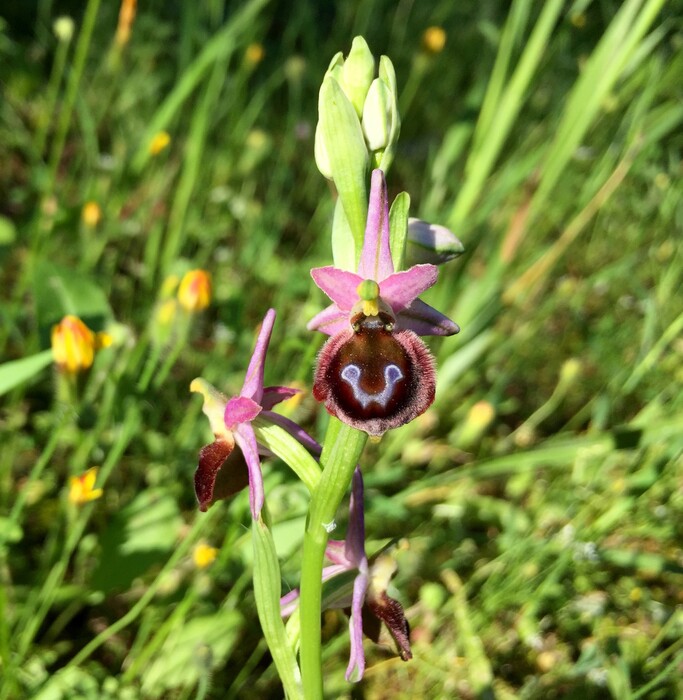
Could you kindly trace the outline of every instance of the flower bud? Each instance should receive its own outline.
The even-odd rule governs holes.
[[[102,333],[94,334],[77,316],[67,315],[61,322],[53,327],[51,337],[51,343],[54,360],[59,369],[70,374],[75,374],[86,370],[91,367],[93,363],[95,350],[102,347],[106,347],[111,344],[111,338],[108,334]]]
[[[53,30],[58,40],[67,43],[71,41],[74,31],[74,22],[72,18],[67,16],[61,16],[54,21],[53,26]]]
[[[156,156],[162,151],[170,144],[171,138],[167,131],[161,131],[155,134],[150,143],[149,147],[149,151],[152,156]]]
[[[341,52],[334,56],[325,75],[319,101],[319,121],[316,129],[315,148],[316,162],[321,173],[337,185],[346,177],[355,178],[357,174],[355,170],[360,168],[364,173],[369,163],[373,168],[380,167],[386,171],[391,162],[400,127],[398,109],[395,73],[391,62],[386,56],[382,56],[379,63],[379,77],[373,80],[375,73],[375,61],[363,37],[356,37],[353,41],[351,51],[345,60]],[[344,200],[340,189],[340,197]]]
[[[210,304],[211,298],[211,278],[209,273],[200,269],[188,271],[182,279],[178,291],[178,299],[183,308],[190,312],[197,312],[203,310]]]
[[[100,221],[103,214],[98,203],[94,201],[88,201],[83,207],[81,214],[82,222],[89,228],[96,228]]]
[[[464,246],[454,234],[444,226],[433,224],[411,217],[408,221],[408,230],[406,252],[406,264],[410,266],[421,263],[442,264],[458,256],[464,252]]]
[[[265,55],[264,47],[259,42],[254,42],[249,45],[245,51],[245,61],[249,66],[254,66],[260,63],[263,59]]]
[[[440,53],[444,49],[446,41],[446,34],[443,28],[436,26],[431,26],[425,30],[422,36],[422,47],[425,52],[432,55]]]
[[[314,148],[314,153],[316,164],[321,174],[327,179],[332,180],[333,178],[333,173],[323,136],[321,122],[318,122],[315,133]]]
[[[363,106],[374,75],[375,65],[374,58],[364,38],[358,35],[353,39],[351,51],[341,67],[341,77],[339,81],[344,91],[356,110],[357,115],[361,117],[363,113]]]
[[[209,545],[204,542],[200,542],[194,547],[192,558],[197,569],[204,569],[210,566],[215,560],[218,554],[218,549]]]
[[[389,144],[391,132],[392,120],[396,112],[396,106],[388,87],[381,79],[377,78],[372,83],[363,107],[362,126],[367,145],[370,151],[377,151],[384,150]]]

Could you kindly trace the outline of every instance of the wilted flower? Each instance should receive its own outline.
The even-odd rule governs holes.
[[[183,277],[178,288],[178,299],[183,308],[190,312],[197,312],[207,308],[210,303],[212,290],[211,277],[207,271],[200,269],[188,271]]]
[[[434,265],[423,264],[395,273],[389,245],[389,212],[385,178],[382,170],[374,170],[364,243],[357,274],[330,266],[312,269],[311,274],[316,284],[334,302],[309,322],[308,328],[332,335],[319,354],[313,391],[315,398],[325,403],[327,410],[344,422],[371,435],[380,435],[413,419],[425,411],[433,401],[435,390],[435,371],[431,354],[418,335],[452,335],[459,331],[458,325],[417,297],[436,282],[438,271]]]
[[[100,498],[104,494],[101,488],[94,488],[98,472],[98,467],[92,467],[82,474],[77,476],[70,477],[69,486],[68,500],[75,505],[81,505]]]
[[[152,156],[158,155],[162,151],[170,144],[171,138],[169,133],[165,131],[161,131],[156,133],[152,139],[149,146],[149,151]]]
[[[422,45],[425,52],[432,54],[438,54],[444,49],[446,41],[446,33],[443,28],[436,26],[431,26],[425,30],[422,36]]]
[[[323,569],[322,580],[327,581],[337,578],[341,581],[341,586],[329,585],[330,592],[323,596],[322,609],[351,609],[349,624],[351,648],[350,657],[345,679],[357,681],[362,678],[365,668],[365,658],[362,639],[363,633],[378,642],[381,622],[385,624],[397,644],[401,658],[406,661],[412,658],[409,635],[409,627],[402,605],[388,596],[387,589],[396,569],[396,563],[388,555],[382,554],[368,562],[365,550],[365,536],[363,490],[363,480],[360,470],[356,468],[353,478],[347,538],[342,541],[330,540],[326,549],[326,556],[332,564]],[[299,590],[295,589],[281,599],[281,611],[283,616],[288,616],[293,612],[298,602]],[[345,585],[342,577],[353,574],[353,581]]]
[[[94,201],[87,201],[83,207],[81,214],[82,221],[88,228],[95,228],[100,222],[102,215],[101,209],[98,203]]]
[[[195,547],[193,551],[193,562],[198,569],[204,569],[210,566],[215,560],[218,554],[218,549],[209,545],[204,542],[200,542]]]
[[[78,317],[71,315],[66,315],[60,323],[53,326],[51,336],[51,343],[54,360],[60,370],[73,374],[87,370],[92,366],[96,349],[111,346],[112,338],[106,333],[93,333]]]
[[[266,451],[259,448],[251,422],[258,417],[266,418],[287,430],[302,442],[313,442],[295,423],[270,411],[274,405],[296,394],[298,390],[280,386],[263,387],[265,357],[275,319],[275,311],[270,308],[264,319],[240,394],[229,399],[203,379],[195,379],[190,386],[191,391],[202,394],[204,398],[203,411],[209,419],[215,438],[214,442],[202,448],[195,476],[195,490],[200,509],[204,511],[215,501],[237,493],[248,484],[251,510],[254,519],[258,519],[264,500],[264,493],[259,454]],[[241,449],[235,451],[235,445]]]

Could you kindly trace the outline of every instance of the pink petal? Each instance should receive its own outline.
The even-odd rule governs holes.
[[[394,268],[390,250],[389,215],[388,197],[385,178],[382,170],[376,168],[372,175],[368,214],[364,242],[359,264],[358,273],[363,279],[371,279],[379,282],[394,272]]]
[[[240,423],[237,427],[234,434],[235,440],[243,454],[247,465],[249,476],[249,497],[252,516],[255,520],[258,519],[264,500],[264,492],[262,475],[257,443],[255,435],[252,427],[249,423]]]
[[[281,617],[287,617],[293,613],[296,608],[297,602],[300,595],[300,591],[297,587],[280,598]],[[323,567],[321,579],[323,583],[333,577],[346,571],[346,567],[337,565]]]
[[[328,335],[335,335],[340,331],[349,327],[349,312],[343,312],[334,304],[327,307],[313,318],[307,325],[308,330],[317,330]]]
[[[380,295],[392,308],[394,312],[398,313],[411,304],[421,294],[436,283],[438,275],[438,271],[436,266],[429,264],[415,265],[407,270],[392,274],[380,283]]]
[[[362,679],[365,668],[365,659],[363,647],[363,635],[362,612],[368,586],[368,578],[367,573],[361,573],[355,578],[354,585],[351,615],[349,622],[350,642],[350,656],[348,665],[345,676],[347,681],[358,681]]]
[[[353,272],[345,271],[332,266],[316,268],[311,270],[311,275],[315,283],[336,305],[341,311],[350,311],[358,300],[357,287],[364,280]]]
[[[419,335],[426,335],[449,336],[457,333],[461,330],[458,325],[435,309],[417,298],[409,307],[398,313],[397,318],[397,322],[398,328],[408,329],[413,331]]]
[[[348,559],[346,552],[346,542],[343,540],[329,540],[325,550],[325,557],[334,564],[343,566],[348,570],[355,568],[355,564]]]
[[[300,390],[282,386],[264,387],[262,398],[260,403],[262,408],[266,410],[270,409],[275,405],[294,396],[300,392]]]
[[[253,399],[257,403],[261,402],[263,391],[264,362],[276,315],[275,309],[269,309],[264,318],[246,374],[244,383],[240,395]]]
[[[245,396],[240,396],[229,399],[226,405],[224,413],[224,419],[226,427],[233,431],[238,424],[243,424],[255,419],[262,410],[260,405],[252,399]]]

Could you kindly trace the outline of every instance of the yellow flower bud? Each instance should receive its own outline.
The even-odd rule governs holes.
[[[73,374],[87,370],[92,365],[97,342],[95,334],[76,316],[68,315],[58,324],[52,327],[51,342],[54,360],[60,370]]]
[[[265,55],[265,51],[262,45],[256,42],[249,44],[245,52],[245,61],[250,65],[254,66],[261,62]]]
[[[101,488],[94,488],[98,472],[98,467],[92,467],[82,474],[76,476],[70,477],[68,498],[71,503],[75,505],[81,505],[100,498],[104,494]]]
[[[199,542],[193,550],[193,562],[198,569],[204,569],[211,565],[215,560],[218,554],[218,549],[203,542]]]
[[[438,54],[444,49],[446,41],[446,33],[443,28],[436,26],[431,26],[424,31],[422,38],[422,45],[425,52],[429,54]]]
[[[186,273],[182,279],[178,291],[178,299],[183,308],[190,312],[197,312],[207,308],[211,300],[212,287],[210,274],[204,270],[196,269]]]
[[[132,27],[136,13],[137,0],[122,0],[119,15],[117,28],[116,32],[115,41],[118,46],[123,46],[129,41]]]
[[[156,134],[152,139],[149,146],[149,151],[152,156],[158,155],[162,151],[170,144],[171,138],[167,131],[161,131]]]
[[[98,203],[94,201],[88,201],[83,207],[81,214],[82,221],[88,228],[95,228],[101,220],[102,216],[102,212]]]

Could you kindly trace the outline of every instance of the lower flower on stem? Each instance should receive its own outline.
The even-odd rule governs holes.
[[[335,579],[343,581],[341,587],[330,586],[330,593],[323,592],[323,609],[350,608],[351,614],[349,622],[351,649],[346,675],[346,680],[357,681],[362,678],[365,670],[365,658],[362,639],[364,633],[377,642],[383,621],[397,644],[400,657],[406,661],[412,658],[409,636],[410,632],[403,608],[398,601],[387,596],[387,588],[396,570],[396,564],[390,556],[382,554],[368,561],[365,550],[365,535],[363,495],[364,491],[362,475],[357,467],[353,476],[352,494],[350,501],[349,524],[346,541],[330,540],[326,549],[326,556],[332,564],[323,569],[322,580],[333,583]],[[299,590],[295,589],[281,599],[281,611],[283,616],[291,615],[298,603]],[[350,573],[355,574],[347,586],[343,580]]]

